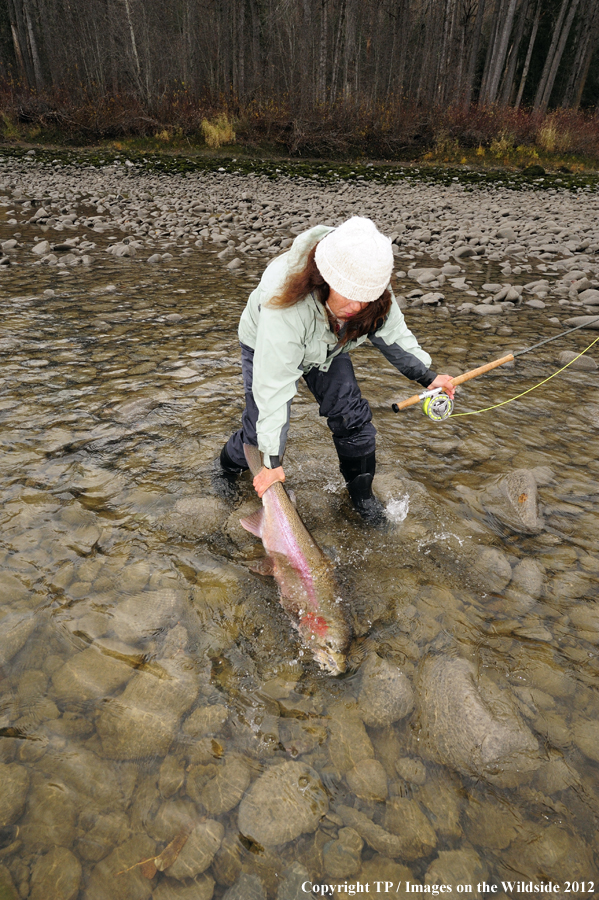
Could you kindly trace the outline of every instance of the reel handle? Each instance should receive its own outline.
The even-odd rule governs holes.
[[[452,384],[456,386],[474,378],[508,362],[514,360],[514,355],[512,353],[472,370],[452,378]],[[417,404],[420,400],[422,395],[418,394],[397,403],[392,404],[392,410],[397,413],[401,410]]]

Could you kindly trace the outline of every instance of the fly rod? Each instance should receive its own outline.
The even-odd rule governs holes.
[[[435,388],[410,397],[398,403],[392,403],[392,410],[397,413],[401,410],[417,404],[420,400],[424,400],[423,411],[428,417],[434,420],[441,420],[450,416],[453,408],[453,404],[450,398],[444,393],[442,388]],[[520,356],[573,332],[599,322],[599,316],[592,319],[554,336],[540,341],[529,347],[506,355],[500,358],[455,377],[451,379],[452,386],[457,386],[509,362]]]

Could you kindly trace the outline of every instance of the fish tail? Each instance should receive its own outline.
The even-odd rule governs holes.
[[[256,475],[262,467],[262,455],[257,447],[252,445],[244,444],[244,450],[245,456],[251,471],[252,475]]]

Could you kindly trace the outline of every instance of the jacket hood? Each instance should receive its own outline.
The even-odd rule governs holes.
[[[324,225],[317,225],[301,233],[296,237],[288,251],[287,260],[288,269],[291,271],[301,271],[305,264],[309,253],[313,248],[325,235],[334,230],[333,227]]]

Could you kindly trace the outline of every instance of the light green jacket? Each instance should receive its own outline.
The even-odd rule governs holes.
[[[299,378],[314,366],[326,372],[339,352],[347,352],[365,341],[366,334],[337,349],[338,338],[331,329],[323,305],[311,295],[291,307],[283,309],[269,307],[267,302],[279,294],[289,274],[304,267],[308,252],[332,229],[326,226],[318,225],[299,235],[288,251],[273,260],[267,267],[258,286],[251,294],[241,317],[238,332],[240,342],[254,349],[253,394],[259,410],[257,425],[258,445],[267,462],[269,456],[282,456],[289,426],[290,404],[296,393]],[[394,297],[391,308],[383,325],[375,334],[388,345],[396,344],[429,367],[431,360],[406,325]]]

